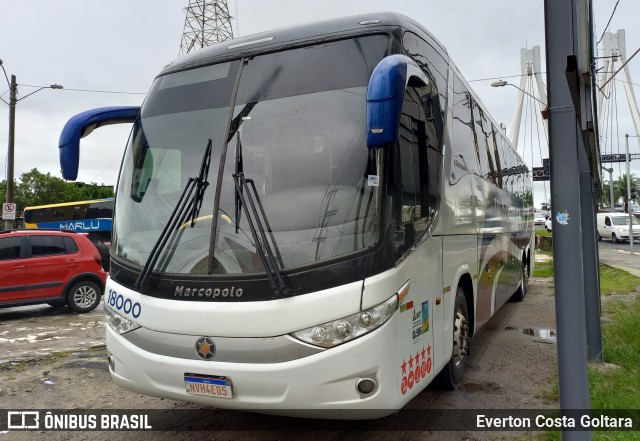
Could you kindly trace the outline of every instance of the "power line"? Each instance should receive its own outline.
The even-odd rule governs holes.
[[[484,81],[497,80],[505,78],[510,78],[521,77],[524,75],[520,74],[519,75],[501,76],[500,77],[486,78],[481,79],[469,80],[466,82],[475,82]]]
[[[148,92],[138,92],[116,91],[100,90],[82,89],[68,88],[66,87],[60,90],[67,91],[74,91],[85,92],[98,93],[121,94],[142,95],[146,95]],[[48,86],[39,86],[35,85],[19,84],[19,86],[36,88],[43,87],[50,87]]]
[[[602,40],[609,26],[614,15],[620,0],[617,0],[610,17],[599,40],[598,40],[597,44],[599,44]]]

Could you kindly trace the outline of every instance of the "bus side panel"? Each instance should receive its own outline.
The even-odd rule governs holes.
[[[442,343],[444,308],[442,300],[442,237],[429,237],[413,251],[406,255],[403,261],[395,268],[365,280],[363,295],[363,310],[378,303],[383,299],[387,299],[390,292],[398,291],[409,281],[409,290],[405,296],[400,296],[396,334],[396,341],[393,349],[395,380],[398,389],[405,402],[417,395],[435,376],[438,371],[437,366],[444,364]],[[440,298],[439,304],[435,298]]]
[[[473,292],[465,294],[474,299],[471,306],[468,310],[470,318],[475,324],[475,312],[477,285],[477,271],[478,265],[477,258],[477,235],[472,235],[443,236],[443,273],[444,333],[443,351],[446,355],[445,363],[449,361],[453,348],[453,320],[456,291],[461,278],[467,273],[472,279]]]

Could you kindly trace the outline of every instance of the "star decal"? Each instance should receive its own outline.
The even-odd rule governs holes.
[[[429,344],[427,348],[427,353],[430,357],[431,353],[431,345]]]
[[[424,346],[421,352],[422,361],[426,360],[425,359],[425,352],[426,352],[424,348]]]
[[[403,358],[403,362],[401,366],[402,370],[402,373],[405,374],[406,374],[406,367],[407,363]]]
[[[417,363],[419,363],[419,352],[417,351],[415,355],[416,364]]]
[[[410,369],[414,368],[413,367],[413,363],[414,359],[413,356],[410,356],[409,365],[410,365]]]

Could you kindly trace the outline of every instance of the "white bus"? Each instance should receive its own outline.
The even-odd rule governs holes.
[[[99,125],[125,121],[134,122],[120,171],[115,205],[110,276],[106,286],[107,346],[111,376],[118,385],[140,393],[223,408],[289,414],[304,408],[307,416],[325,416],[324,410],[361,410],[341,417],[377,417],[400,409],[436,378],[450,389],[459,385],[472,337],[508,299],[522,300],[533,260],[533,214],[530,172],[449,58],[444,47],[418,23],[400,14],[380,13],[315,23],[239,38],[183,56],[165,67],[155,80],[141,108],[104,108],[86,112],[71,119],[61,135],[60,155],[64,178],[76,179],[80,138]]]

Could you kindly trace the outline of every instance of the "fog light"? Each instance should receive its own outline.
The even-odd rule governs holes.
[[[377,384],[374,380],[367,378],[360,378],[356,384],[356,388],[359,393],[363,395],[368,395],[374,392]]]
[[[108,359],[108,363],[111,370],[111,371],[115,372],[115,359],[111,356],[109,354]]]
[[[320,327],[316,327],[311,331],[311,335],[313,342],[318,343],[322,343],[326,337],[326,331],[324,328]]]

